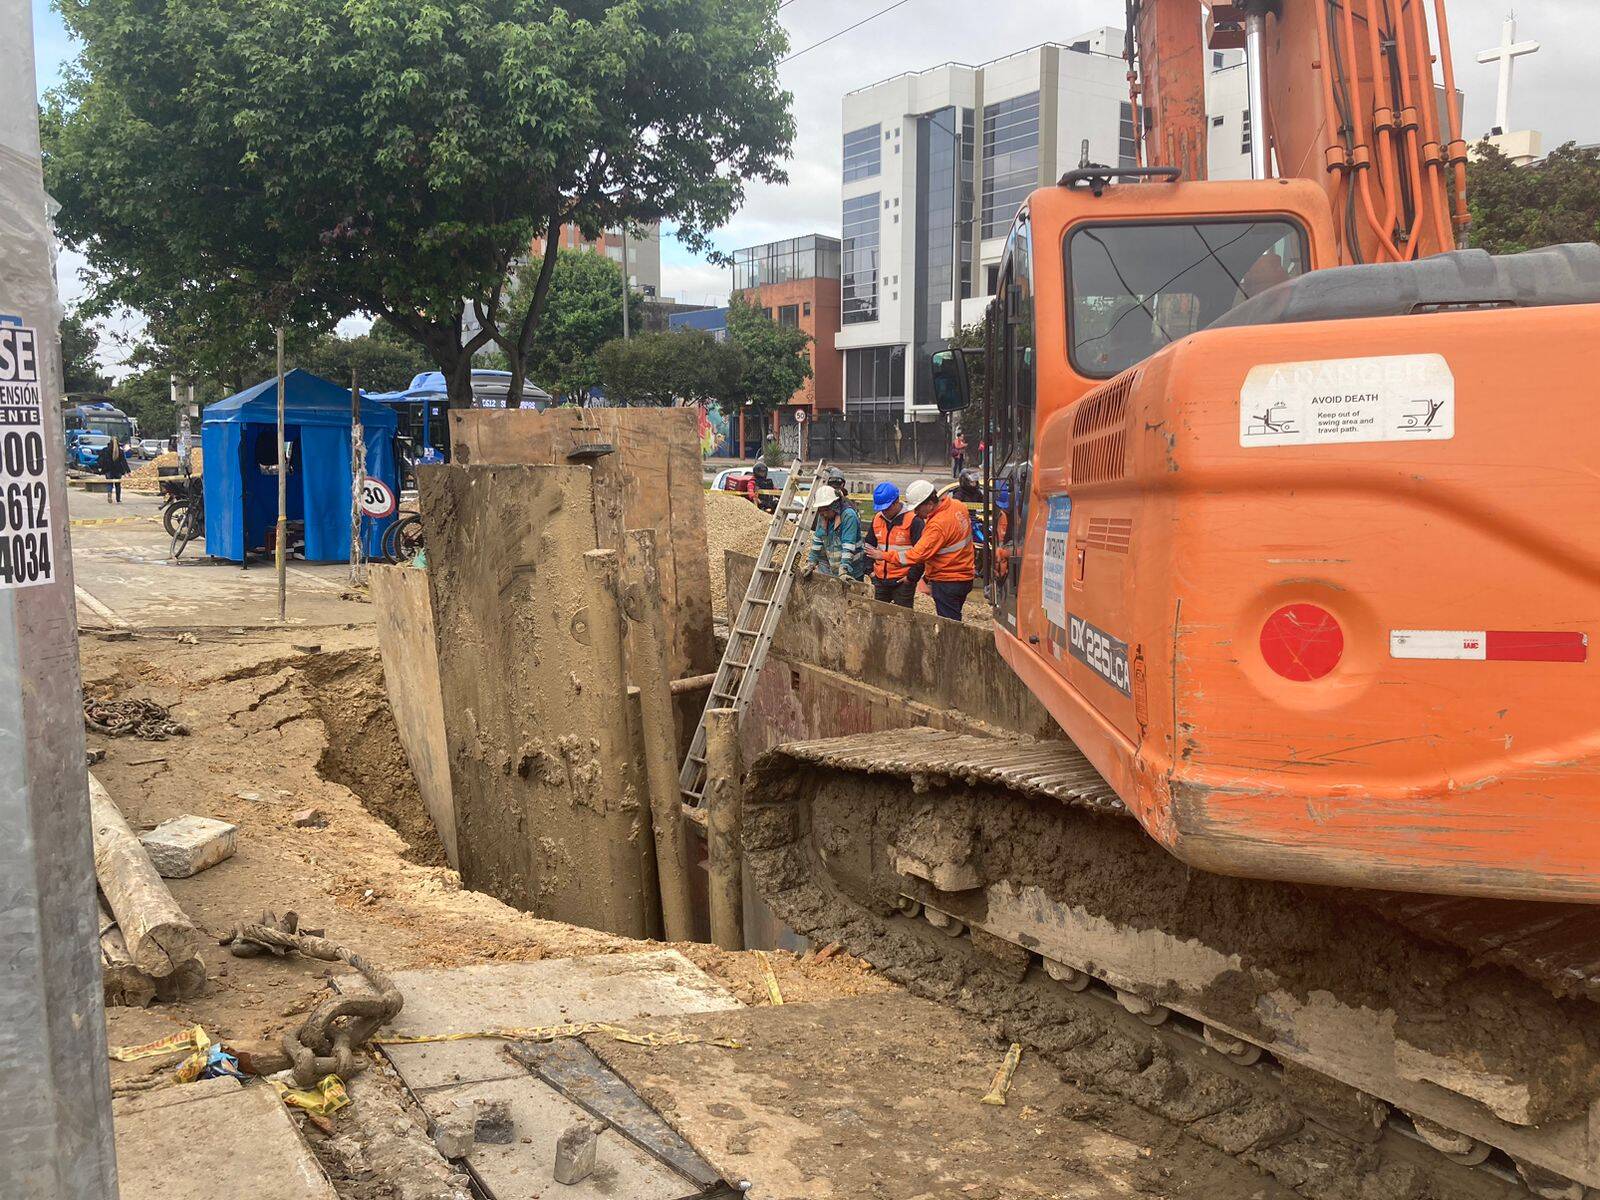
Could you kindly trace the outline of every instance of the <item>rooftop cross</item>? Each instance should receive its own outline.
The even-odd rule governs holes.
[[[1514,16],[1508,16],[1502,27],[1502,38],[1499,46],[1477,53],[1477,61],[1484,64],[1499,61],[1499,74],[1495,125],[1500,133],[1509,132],[1509,109],[1514,63],[1516,57],[1537,52],[1540,48],[1539,42],[1531,40],[1520,42],[1515,41],[1516,24]]]

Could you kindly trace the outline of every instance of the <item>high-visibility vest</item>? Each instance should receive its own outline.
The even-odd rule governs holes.
[[[898,555],[892,552],[910,547],[913,543],[912,530],[916,520],[913,512],[903,508],[896,518],[889,520],[881,512],[874,515],[872,525],[875,544],[881,549],[892,553],[887,557],[873,563],[873,577],[881,583],[893,583],[904,579],[913,568],[901,562]]]
[[[925,579],[930,582],[973,581],[976,573],[972,521],[966,509],[958,501],[945,497],[925,520],[922,537],[909,549],[897,551],[896,557],[909,565],[925,563]]]

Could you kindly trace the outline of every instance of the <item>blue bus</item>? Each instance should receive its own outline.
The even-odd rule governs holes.
[[[93,469],[99,450],[113,437],[122,442],[125,448],[138,438],[137,420],[120,410],[108,397],[91,393],[67,393],[62,406],[63,433],[69,465]]]

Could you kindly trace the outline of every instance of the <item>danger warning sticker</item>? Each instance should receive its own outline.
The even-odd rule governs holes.
[[[1389,633],[1391,658],[1445,660],[1494,661],[1585,662],[1587,650],[1587,635],[1580,632],[1558,631],[1430,630],[1394,630]]]
[[[1250,370],[1240,392],[1240,445],[1246,447],[1350,443],[1396,440],[1448,440],[1454,436],[1455,394],[1453,375],[1444,357],[1437,354],[1415,354],[1260,364]]]

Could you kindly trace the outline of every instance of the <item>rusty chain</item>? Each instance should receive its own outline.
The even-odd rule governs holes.
[[[238,957],[252,957],[267,953],[282,957],[292,952],[324,961],[343,961],[360,973],[373,992],[369,995],[331,995],[320,1002],[298,1028],[283,1034],[282,1046],[298,1086],[313,1087],[324,1075],[333,1074],[345,1079],[365,1068],[365,1061],[357,1052],[377,1030],[400,1012],[404,997],[387,976],[358,955],[317,934],[298,931],[298,917],[292,911],[280,919],[273,913],[264,913],[260,921],[238,925],[219,941]]]
[[[131,735],[146,740],[163,740],[175,736],[186,736],[189,731],[185,725],[171,718],[168,708],[148,699],[127,699],[117,700],[92,698],[85,695],[83,706],[85,724],[94,731],[111,736]]]

